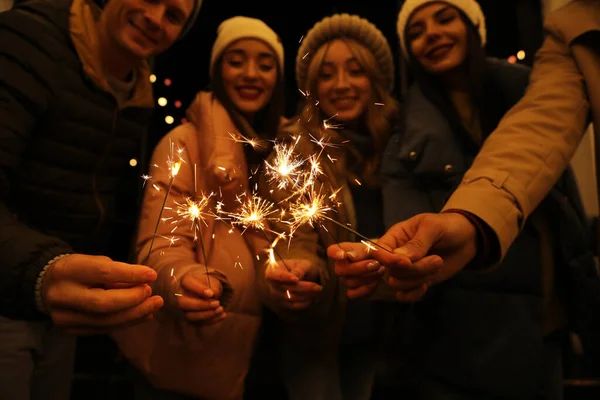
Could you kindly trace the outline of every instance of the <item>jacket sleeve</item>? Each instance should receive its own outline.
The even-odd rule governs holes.
[[[500,248],[500,257],[503,257],[531,213],[548,193],[568,164],[584,133],[588,120],[589,105],[583,78],[572,56],[571,50],[549,21],[546,26],[546,37],[542,48],[538,51],[531,75],[530,84],[523,99],[507,113],[495,131],[490,135],[461,184],[446,203],[445,209],[462,209],[475,215],[485,222],[496,233]]]
[[[38,276],[46,264],[57,255],[73,252],[70,246],[57,238],[45,234],[20,222],[18,217],[10,209],[11,193],[17,182],[25,149],[29,140],[34,140],[31,135],[35,125],[39,122],[52,98],[52,94],[49,83],[51,78],[53,64],[45,57],[27,35],[27,29],[23,34],[15,29],[21,17],[11,10],[0,14],[0,260],[0,314],[15,319],[37,319],[42,317],[35,307],[35,284]],[[32,25],[31,20],[23,29]]]

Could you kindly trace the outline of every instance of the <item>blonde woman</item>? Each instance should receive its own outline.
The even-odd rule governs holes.
[[[337,191],[338,201],[328,215],[342,225],[349,225],[370,237],[376,237],[384,232],[381,194],[378,177],[382,153],[398,112],[396,103],[390,94],[394,85],[394,64],[387,40],[373,24],[355,15],[337,14],[321,20],[304,37],[296,61],[296,77],[299,89],[308,95],[303,112],[278,134],[281,141],[295,144],[296,153],[303,157],[319,154],[321,147],[315,142],[322,140],[329,143],[321,161],[323,172],[314,190],[325,192]],[[280,316],[285,325],[282,340],[284,381],[291,399],[370,399],[383,323],[382,309],[374,302],[348,299],[347,290],[353,283],[338,279],[323,251],[336,240],[346,241],[356,237],[336,224],[324,220],[323,227],[306,225],[295,231],[289,243],[281,243],[278,250],[285,262],[274,268],[265,268],[258,276],[263,301]],[[265,181],[261,183],[262,193],[284,207],[290,194]],[[280,231],[289,231],[289,225],[283,223],[274,225]],[[373,276],[380,281],[379,265],[373,265]]]

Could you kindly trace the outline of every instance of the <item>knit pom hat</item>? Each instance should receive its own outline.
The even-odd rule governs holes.
[[[183,28],[179,38],[181,38],[184,36],[190,31],[194,24],[198,16],[202,4],[202,0],[194,0],[194,8],[190,16],[186,22]]]
[[[303,39],[296,58],[296,78],[299,89],[305,90],[306,83],[309,66],[315,52],[324,44],[335,39],[342,38],[353,39],[371,51],[385,78],[386,88],[390,93],[393,89],[394,83],[394,64],[391,50],[388,42],[380,30],[373,24],[367,20],[356,15],[342,14],[335,14],[321,20],[311,28]]]
[[[283,46],[279,37],[267,24],[258,19],[241,16],[237,16],[228,19],[222,22],[217,29],[217,37],[212,49],[210,63],[210,77],[213,78],[214,69],[214,65],[225,49],[232,43],[241,39],[259,39],[266,43],[274,52],[279,65],[280,75],[283,75],[284,61],[284,51]]]
[[[450,5],[458,9],[464,13],[478,31],[481,41],[482,47],[486,45],[487,34],[484,15],[478,3],[474,0],[441,0],[441,1]],[[406,0],[401,9],[398,16],[397,27],[397,31],[404,56],[408,57],[407,45],[404,37],[406,26],[414,11],[424,5],[435,2],[441,2],[438,0]]]

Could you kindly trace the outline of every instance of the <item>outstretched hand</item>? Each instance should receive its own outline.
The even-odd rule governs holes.
[[[47,311],[55,325],[72,334],[97,334],[106,333],[113,329],[122,327],[145,321],[164,305],[161,296],[151,296],[152,292],[149,284],[156,280],[157,273],[149,267],[116,262],[105,256],[94,256],[78,254],[72,254],[58,260],[49,267],[44,277],[42,288],[42,298]]]

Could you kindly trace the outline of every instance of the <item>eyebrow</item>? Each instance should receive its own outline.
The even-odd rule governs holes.
[[[360,64],[357,58],[356,57],[352,57],[344,61],[345,64],[353,62],[359,63]],[[322,66],[334,66],[334,63],[330,61],[323,61],[322,64]]]
[[[452,7],[450,6],[444,6],[444,7],[434,13],[434,17],[438,17],[445,12],[452,9]],[[419,21],[409,24],[407,29],[410,29],[415,26],[421,25],[424,22],[420,21]]]
[[[247,56],[247,54],[245,50],[241,49],[235,49],[235,48],[227,51],[225,54],[229,54],[231,53],[238,54],[243,56]],[[274,55],[268,52],[261,52],[258,54],[259,58],[271,58],[275,59]]]

